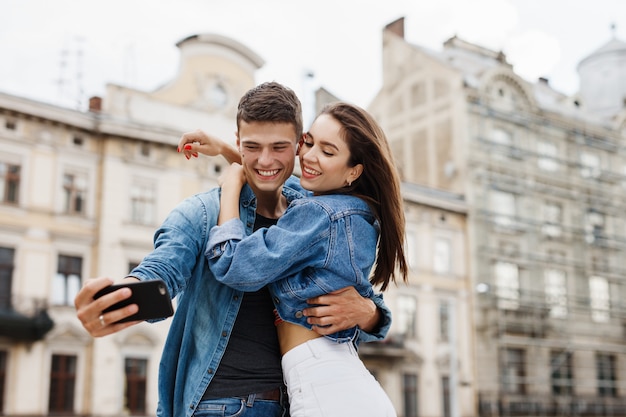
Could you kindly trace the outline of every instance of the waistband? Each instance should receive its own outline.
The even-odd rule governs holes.
[[[255,399],[256,400],[260,400],[279,401],[287,395],[286,387],[283,385],[272,390],[267,391],[258,393],[254,393],[242,396],[235,396],[232,398],[238,398],[244,400],[249,403],[253,403]]]
[[[325,337],[320,337],[308,341],[292,349],[282,356],[282,364],[283,370],[290,369],[295,366],[304,361],[313,358],[322,359],[335,359],[348,360],[352,358],[358,359],[358,354],[356,349],[351,342],[339,343]]]

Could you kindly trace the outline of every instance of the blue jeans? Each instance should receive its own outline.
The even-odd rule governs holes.
[[[283,406],[280,401],[260,400],[256,400],[253,393],[247,399],[232,397],[234,398],[224,398],[204,400],[199,403],[194,413],[194,417],[289,417],[288,407]]]

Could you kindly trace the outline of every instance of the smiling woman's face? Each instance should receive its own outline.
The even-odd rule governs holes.
[[[299,153],[302,173],[301,178],[301,186],[315,193],[320,193],[340,189],[350,184],[360,175],[362,168],[360,164],[354,167],[347,166],[350,158],[350,149],[341,134],[341,124],[329,114],[321,114],[314,122],[303,140]]]

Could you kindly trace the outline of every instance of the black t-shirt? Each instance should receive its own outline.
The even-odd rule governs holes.
[[[220,398],[244,395],[272,390],[282,384],[281,358],[276,329],[274,324],[273,305],[268,289],[265,287],[258,291],[245,293],[225,352],[214,377],[204,394],[203,399]],[[254,230],[276,224],[277,219],[269,219],[257,214],[255,220]]]

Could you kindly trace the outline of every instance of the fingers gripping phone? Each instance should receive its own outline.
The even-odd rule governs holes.
[[[147,281],[127,282],[108,286],[99,291],[94,295],[94,299],[100,298],[104,295],[125,287],[129,288],[133,292],[130,297],[115,304],[104,310],[103,313],[113,311],[132,304],[137,304],[139,308],[138,312],[130,316],[120,320],[117,323],[165,318],[173,315],[173,309],[170,296],[167,290],[165,283],[161,280],[145,280]]]

